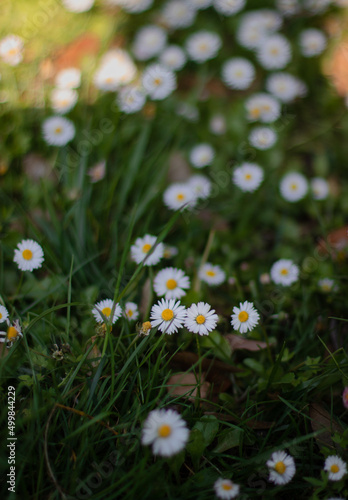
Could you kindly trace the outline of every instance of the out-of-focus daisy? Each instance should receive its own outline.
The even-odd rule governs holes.
[[[0,58],[6,63],[12,66],[16,66],[23,60],[23,56],[22,52],[24,43],[22,38],[14,34],[10,34],[0,40]]]
[[[201,335],[208,335],[211,331],[215,329],[218,321],[218,316],[208,303],[201,302],[191,305],[186,311],[185,327],[191,332]]]
[[[52,108],[55,112],[60,114],[64,114],[71,110],[75,105],[78,99],[78,94],[75,90],[71,89],[64,89],[56,88],[51,92],[50,99]]]
[[[340,481],[344,477],[347,472],[347,465],[339,456],[335,455],[331,455],[326,458],[324,466],[324,470],[329,473],[328,476],[329,480],[334,481]]]
[[[197,122],[199,118],[199,111],[197,107],[189,103],[185,102],[180,102],[177,106],[176,111],[177,115],[184,117],[187,120],[191,122]]]
[[[91,9],[94,4],[94,0],[62,0],[62,2],[64,6],[67,10],[71,12],[78,13],[85,12]]]
[[[329,278],[323,278],[318,280],[318,285],[321,292],[328,293],[335,291],[337,291],[338,288],[334,280]]]
[[[303,96],[303,86],[306,85],[302,81],[290,74],[285,72],[278,72],[269,76],[266,82],[266,88],[270,93],[276,97],[281,101],[287,103],[293,101],[295,98]]]
[[[234,184],[238,186],[242,191],[247,192],[252,192],[256,190],[262,182],[264,175],[263,170],[261,167],[254,163],[245,162],[234,170],[232,179]]]
[[[300,45],[301,53],[306,57],[311,57],[319,55],[323,52],[326,47],[327,43],[327,39],[323,32],[319,30],[314,28],[310,28],[305,30],[301,32],[299,41]]]
[[[183,68],[186,62],[186,56],[184,51],[177,45],[168,45],[159,56],[159,60],[162,65],[173,71],[177,71]]]
[[[165,67],[159,64],[154,63],[149,66],[144,70],[142,78],[142,82],[144,90],[148,94],[151,99],[156,100],[162,100],[172,93],[176,87],[176,79],[175,75],[172,71]]]
[[[66,68],[62,70],[58,73],[55,78],[55,84],[58,88],[65,89],[74,89],[79,87],[81,83],[81,72],[79,69],[71,67],[73,68]]]
[[[260,317],[252,302],[245,301],[244,303],[240,303],[238,307],[233,307],[233,313],[231,316],[232,319],[231,324],[233,328],[241,333],[245,333],[249,331],[252,331],[259,321]]]
[[[177,255],[178,254],[178,250],[177,247],[168,245],[164,245],[164,251],[163,256],[165,259],[169,259]]]
[[[299,268],[295,265],[293,261],[289,259],[280,259],[273,264],[270,271],[271,278],[274,283],[283,285],[284,286],[288,286],[297,281],[299,276]]]
[[[111,5],[116,5],[122,7],[122,9],[129,13],[134,14],[146,11],[147,10],[152,6],[153,2],[153,0],[107,0],[107,2]]]
[[[8,327],[6,332],[2,331],[0,333],[0,343],[6,343],[8,348],[12,347],[13,344],[21,338],[23,337],[23,336],[20,324],[18,320],[14,321],[14,322],[11,326],[11,324],[7,319],[7,323]]]
[[[156,246],[157,237],[147,234],[143,237],[138,237],[135,242],[131,247],[131,259],[138,264],[142,262],[147,266],[156,265],[161,259],[163,257],[164,247],[163,243],[158,243]]]
[[[154,289],[158,296],[163,296],[167,299],[179,299],[185,295],[186,295],[186,291],[190,286],[190,280],[181,269],[170,267],[161,270],[156,276],[153,283]]]
[[[268,127],[256,127],[251,130],[249,136],[249,140],[251,145],[257,149],[262,150],[266,150],[271,148],[275,143],[277,139],[277,136],[274,130]]]
[[[246,3],[246,0],[213,0],[213,5],[217,12],[218,12],[226,16],[229,16],[235,14],[243,9]]]
[[[282,69],[290,62],[291,58],[291,47],[287,39],[283,35],[277,34],[268,37],[260,46],[257,53],[257,57],[260,64],[266,69]]]
[[[190,162],[194,167],[198,168],[202,168],[206,166],[211,164],[215,156],[215,152],[213,148],[210,144],[205,143],[201,143],[193,147],[190,152],[189,157]]]
[[[234,483],[230,480],[228,479],[219,478],[214,484],[214,488],[216,496],[221,499],[226,500],[232,499],[237,497],[239,495],[240,487],[239,485]]]
[[[302,199],[306,194],[308,190],[308,183],[305,177],[301,174],[297,172],[290,172],[283,177],[280,183],[280,191],[283,198],[288,201],[292,202],[296,202]]]
[[[213,32],[207,31],[202,30],[191,35],[187,38],[185,47],[190,59],[198,63],[202,63],[208,60],[215,58],[218,52],[221,47],[222,43],[221,39],[219,35]]]
[[[224,116],[220,114],[215,114],[217,115],[212,116],[209,123],[209,129],[213,134],[218,135],[222,135],[226,133],[227,126],[226,124],[226,120]]]
[[[23,271],[32,271],[41,267],[44,260],[44,254],[42,248],[38,243],[33,240],[29,239],[25,239],[20,242],[15,250],[14,261],[18,266],[19,269]]]
[[[102,160],[96,164],[88,170],[88,174],[90,177],[90,181],[91,183],[95,183],[100,181],[105,178],[106,170],[106,160]]]
[[[172,456],[184,449],[189,437],[189,431],[186,425],[186,423],[178,413],[174,410],[156,409],[149,413],[143,427],[141,441],[143,445],[152,445],[152,450],[154,454],[166,457]]]
[[[139,316],[139,312],[137,304],[133,302],[127,302],[125,305],[124,309],[123,314],[127,319],[132,321],[137,320]]]
[[[265,285],[270,284],[271,281],[269,273],[265,273],[261,274],[259,279],[261,284]]]
[[[117,49],[113,49],[104,55],[100,65],[94,76],[94,83],[97,88],[104,91],[114,91],[120,88],[121,86],[129,84],[134,78],[136,74],[136,67],[132,59],[125,50]]]
[[[281,110],[280,106],[279,101],[270,95],[265,93],[258,93],[252,95],[246,100],[245,105],[247,112],[247,117],[249,121],[260,121],[265,123],[269,123],[273,122],[279,118]]]
[[[205,282],[210,285],[216,286],[221,284],[225,281],[226,277],[225,273],[220,266],[211,264],[212,263],[205,263],[199,270],[199,277],[201,281]]]
[[[190,177],[188,181],[188,184],[191,188],[196,198],[203,199],[205,199],[209,197],[212,189],[212,185],[211,182],[208,177],[198,174]]]
[[[284,17],[289,17],[298,13],[301,9],[301,5],[300,5],[298,0],[277,0],[276,2],[277,8],[281,13]]]
[[[279,29],[282,23],[282,18],[277,11],[269,9],[260,9],[258,10],[248,12],[243,15],[239,23],[236,36],[240,45],[250,49],[256,49],[261,46],[264,41],[268,37],[274,32]]]
[[[252,63],[248,60],[244,58],[237,57],[229,59],[225,62],[222,68],[222,80],[228,87],[232,89],[243,90],[249,88],[255,77],[255,69]]]
[[[184,0],[169,0],[164,6],[162,11],[161,20],[164,24],[170,28],[175,29],[179,29],[186,28],[192,25],[194,21],[196,15],[196,11],[192,5],[188,2]]]
[[[178,329],[182,327],[186,317],[186,311],[184,306],[180,305],[180,301],[176,301],[175,299],[166,300],[168,299],[162,299],[162,300],[153,306],[152,305],[150,321],[151,320],[152,327],[158,327],[159,331],[163,333],[171,334],[176,333]]]
[[[43,138],[49,145],[60,146],[64,146],[74,138],[75,134],[75,127],[73,123],[65,117],[59,116],[52,116],[44,121],[42,125]]]
[[[348,409],[348,387],[345,387],[345,388],[342,395],[342,399],[344,407]]]
[[[165,204],[169,209],[174,210],[178,210],[184,208],[190,209],[196,204],[197,198],[191,186],[187,183],[173,183],[165,190],[163,196],[163,200]]]
[[[113,300],[109,299],[105,299],[95,304],[92,310],[92,314],[93,314],[97,323],[103,323],[111,319],[111,324],[116,323],[117,319],[121,316],[122,312],[121,306],[117,303],[113,302]],[[112,313],[112,318],[111,316]]]
[[[9,315],[8,311],[4,306],[0,305],[0,323],[6,321]]]
[[[282,485],[286,484],[291,481],[295,474],[296,470],[295,463],[293,457],[287,454],[283,451],[278,451],[271,454],[271,459],[267,461],[267,465],[270,473],[269,480],[277,485]]]
[[[331,0],[304,0],[304,5],[307,10],[314,14],[318,14],[323,12],[327,9],[331,2]]]
[[[321,200],[326,199],[329,193],[329,185],[327,181],[323,178],[317,177],[316,178],[312,178],[310,181],[310,186],[313,198],[317,200]]]
[[[166,44],[167,39],[167,35],[164,29],[158,26],[154,25],[149,25],[141,28],[136,34],[133,45],[133,52],[136,58],[143,61],[147,60],[155,56],[160,54],[163,50]]]
[[[145,106],[146,98],[144,94],[138,87],[129,85],[124,87],[118,92],[117,103],[120,110],[127,114],[131,114],[139,111]]]

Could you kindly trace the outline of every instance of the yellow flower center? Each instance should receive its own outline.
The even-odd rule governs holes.
[[[130,317],[133,315],[133,311],[132,310],[128,310],[127,315],[128,313],[129,318]]]
[[[281,270],[280,273],[280,274],[286,276],[284,275],[288,275],[289,272],[288,269],[285,268]]]
[[[62,132],[62,127],[56,127],[55,132],[57,134],[61,134]]]
[[[238,318],[240,322],[244,322],[248,320],[249,316],[249,314],[245,311],[241,311],[238,316]]]
[[[278,48],[274,47],[275,48],[272,48],[270,52],[271,52],[272,55],[277,55],[279,51]]]
[[[22,253],[22,257],[26,260],[31,260],[33,256],[33,254],[31,250],[27,249],[25,249]]]
[[[333,464],[330,469],[332,473],[338,473],[340,469],[339,468],[337,464]]]
[[[11,341],[12,340],[16,339],[18,335],[18,332],[16,328],[12,326],[10,326],[7,331],[7,339]]]
[[[106,83],[112,83],[113,82],[113,78],[111,77],[107,77],[105,80]]]
[[[214,277],[216,275],[215,271],[209,270],[207,272],[206,270],[206,275],[212,277]]]
[[[111,309],[110,307],[106,307],[101,310],[103,311],[101,311],[104,316],[109,317],[111,313]]]
[[[162,438],[166,438],[170,436],[172,431],[171,427],[168,425],[166,424],[164,424],[160,426],[158,430],[158,436]]]
[[[290,188],[293,190],[297,190],[297,186],[298,188],[297,184],[293,183],[294,184],[291,184]]]
[[[252,118],[258,118],[260,115],[260,109],[258,108],[254,108],[250,110],[250,114]]]
[[[144,245],[142,249],[142,250],[144,253],[148,253],[149,251],[152,247],[150,244],[144,244]]]
[[[201,43],[199,46],[199,50],[202,52],[206,52],[208,48],[207,44],[205,43]]]
[[[232,485],[231,484],[226,482],[227,483],[223,483],[222,485],[222,489],[226,491],[230,491],[232,489]]]
[[[173,311],[170,309],[164,309],[161,314],[162,319],[165,321],[169,321],[173,319],[174,315]]]
[[[284,474],[286,470],[286,466],[285,466],[284,462],[280,461],[276,463],[274,468],[277,473],[282,475],[283,474]]]
[[[203,315],[198,315],[196,318],[196,322],[199,324],[204,324],[206,320],[205,316]]]
[[[162,83],[162,79],[160,78],[155,78],[154,81],[154,85],[158,86]]]
[[[245,180],[250,180],[252,178],[251,174],[246,174],[245,176]]]
[[[166,283],[166,287],[171,290],[175,289],[177,286],[177,281],[173,279],[168,279]]]
[[[183,201],[185,197],[182,193],[178,193],[180,194],[177,194],[177,200],[179,201]]]
[[[2,313],[0,313],[0,320],[2,317]]]

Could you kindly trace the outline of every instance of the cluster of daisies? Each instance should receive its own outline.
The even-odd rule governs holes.
[[[164,457],[170,457],[178,453],[184,449],[189,440],[190,433],[186,423],[179,413],[171,409],[157,409],[150,412],[143,425],[141,441],[143,445],[151,445],[153,454]],[[269,481],[277,485],[284,485],[290,482],[296,474],[296,465],[293,457],[282,450],[272,453],[270,459],[266,462],[269,472]],[[340,481],[347,473],[347,465],[339,456],[331,455],[326,458],[323,469],[328,475],[329,481]],[[240,485],[233,482],[229,479],[218,478],[213,486],[217,497],[226,500],[234,498],[238,496],[240,492]]]

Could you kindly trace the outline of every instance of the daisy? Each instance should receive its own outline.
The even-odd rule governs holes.
[[[162,12],[162,20],[167,27],[174,29],[179,29],[186,28],[192,25],[194,21],[196,15],[196,11],[190,3],[184,0],[169,0],[164,6]]]
[[[306,179],[302,174],[295,172],[290,172],[283,177],[280,183],[280,190],[282,197],[286,200],[290,202],[296,202],[300,200],[307,194],[308,188],[308,183]]]
[[[198,274],[201,281],[205,282],[210,285],[214,286],[222,284],[226,278],[225,272],[221,268],[220,266],[211,264],[212,263],[205,263],[199,270]]]
[[[262,182],[264,175],[263,170],[261,167],[254,163],[245,162],[234,170],[232,179],[233,183],[239,187],[242,191],[247,192],[252,192],[256,190]]]
[[[318,285],[321,291],[322,292],[327,293],[338,290],[334,280],[329,278],[323,278],[319,280],[318,281]]]
[[[129,84],[134,78],[136,74],[136,67],[132,59],[126,51],[119,49],[108,51],[104,56],[99,67],[94,76],[94,83],[97,88],[104,91],[114,91],[120,88],[121,86]]]
[[[281,107],[279,101],[273,97],[268,94],[264,93],[257,93],[252,95],[246,100],[245,105],[247,112],[247,117],[249,121],[260,121],[265,123],[269,123],[273,122],[279,118],[281,111]]]
[[[153,0],[107,0],[110,5],[116,5],[122,7],[126,12],[134,14],[137,13],[143,12],[149,9],[152,5],[153,4]]]
[[[222,79],[225,85],[232,89],[243,90],[249,88],[255,77],[255,68],[251,62],[244,58],[237,57],[229,59],[225,62],[222,68]]]
[[[163,257],[164,247],[163,243],[156,244],[157,238],[154,236],[147,234],[143,237],[138,237],[135,242],[131,247],[131,259],[138,264],[142,262],[147,266],[156,265],[161,259]]]
[[[257,56],[258,60],[262,66],[266,69],[282,69],[288,64],[291,59],[291,47],[287,39],[282,35],[278,34],[274,34],[274,35],[267,37],[265,41],[261,44],[258,50]]]
[[[164,252],[163,256],[165,259],[169,259],[177,255],[178,254],[178,250],[177,247],[168,245],[164,245]]]
[[[296,470],[295,463],[293,457],[287,454],[283,451],[278,451],[271,454],[271,459],[267,461],[267,466],[269,467],[270,475],[269,480],[277,485],[282,485],[286,484],[291,481],[295,474]]]
[[[184,306],[180,305],[180,301],[176,302],[175,299],[163,299],[153,306],[151,310],[151,316],[150,318],[152,327],[157,327],[162,333],[166,333],[170,335],[177,332],[178,328],[182,327],[185,320],[186,315],[186,311]]]
[[[189,438],[189,431],[186,425],[186,423],[178,413],[174,410],[156,409],[149,413],[142,430],[142,436],[141,441],[143,445],[152,445],[153,454],[167,457],[174,455],[183,450]]]
[[[211,164],[215,156],[215,152],[213,148],[210,144],[206,143],[202,143],[193,147],[190,152],[189,157],[190,162],[194,167],[198,168],[202,168],[206,166]]]
[[[182,270],[173,267],[169,267],[161,270],[156,276],[154,280],[153,286],[155,291],[158,296],[163,296],[167,299],[179,299],[185,295],[186,295],[186,290],[190,288],[190,281],[189,279]]]
[[[202,63],[208,60],[215,58],[222,44],[222,41],[218,34],[208,31],[203,30],[193,34],[189,36],[186,42],[186,50],[190,58],[194,61],[198,63]]]
[[[231,480],[220,478],[214,483],[214,488],[216,496],[221,499],[226,500],[232,499],[238,496],[239,495],[240,487],[239,485],[234,483]]]
[[[303,31],[300,35],[300,42],[299,40],[301,52],[305,57],[311,57],[319,55],[323,52],[327,45],[327,41],[326,37],[323,32],[314,28],[310,28],[312,29],[307,29]]]
[[[75,136],[75,127],[73,123],[65,117],[57,116],[53,116],[44,120],[42,127],[43,137],[46,142],[50,145],[59,146],[63,146],[72,140]]]
[[[60,114],[64,114],[71,110],[75,105],[78,99],[78,94],[75,90],[71,89],[65,89],[55,88],[51,93],[50,98],[51,102],[51,106],[55,112]]]
[[[113,302],[113,300],[109,299],[105,299],[95,304],[92,310],[92,314],[93,314],[97,323],[103,323],[109,320],[113,311],[112,319],[111,320],[111,324],[115,324],[118,318],[121,316],[122,312],[121,306],[117,303]]]
[[[236,38],[239,44],[244,47],[250,49],[257,49],[260,45],[266,39],[267,33],[262,23],[262,20],[258,14],[253,13],[255,12],[251,12],[242,17],[237,28]]]
[[[56,76],[55,80],[55,84],[58,88],[65,89],[74,89],[79,87],[81,82],[81,71],[76,68],[67,68],[60,71]]]
[[[133,45],[133,52],[135,56],[138,60],[144,61],[156,56],[162,52],[166,44],[167,39],[167,35],[164,29],[158,26],[154,25],[149,25],[142,28],[136,33],[135,38]]]
[[[187,183],[173,183],[164,191],[163,198],[164,203],[169,209],[174,210],[178,210],[186,208],[191,209],[196,204],[197,198],[191,186]]]
[[[348,409],[348,387],[345,387],[344,392],[343,390],[342,398],[344,407]]]
[[[131,114],[139,111],[145,106],[146,98],[144,94],[138,87],[134,86],[125,86],[120,90],[118,94],[117,101],[118,106],[121,111],[127,114]]]
[[[300,5],[298,0],[277,0],[276,2],[277,8],[285,18],[296,14],[300,12],[301,10],[301,5]]]
[[[252,302],[245,301],[244,303],[239,303],[239,308],[235,306],[233,309],[233,313],[231,316],[232,319],[231,324],[233,328],[241,333],[245,333],[249,331],[252,331],[259,321],[260,317]]]
[[[259,19],[261,20],[263,28],[266,30],[268,34],[276,31],[279,30],[282,25],[283,21],[281,16],[276,10],[264,8],[265,9],[260,9],[256,11],[255,12],[259,15]]]
[[[1,331],[0,334],[0,342],[2,343],[6,343],[8,348],[12,347],[13,344],[21,338],[23,337],[19,321],[17,320],[11,325],[9,321],[7,320],[8,327],[6,332]]]
[[[12,66],[16,66],[21,62],[23,58],[22,51],[24,43],[21,37],[11,34],[0,40],[0,58],[6,63]]]
[[[90,181],[92,184],[100,181],[105,178],[106,172],[106,160],[102,160],[94,165],[93,167],[89,168],[88,172],[87,172],[90,178]]]
[[[218,321],[218,316],[208,303],[200,302],[197,304],[192,304],[186,311],[185,327],[191,332],[201,335],[208,335],[211,331],[215,329]]]
[[[212,188],[212,184],[210,180],[206,176],[198,174],[190,177],[188,181],[188,185],[192,190],[194,194],[197,199],[206,199],[210,196]]]
[[[227,126],[226,124],[226,120],[224,116],[220,114],[213,115],[209,123],[209,128],[210,132],[216,135],[222,135],[226,133]]]
[[[145,91],[149,96],[152,100],[162,100],[171,94],[176,88],[176,78],[174,73],[164,66],[155,63],[151,65],[146,68],[143,73],[142,80],[143,87]]]
[[[266,90],[276,97],[281,101],[285,103],[291,102],[298,97],[303,95],[303,87],[304,83],[296,77],[288,73],[284,72],[279,72],[273,74],[269,76],[266,82]]]
[[[284,286],[288,286],[297,281],[299,276],[299,268],[294,264],[292,260],[288,259],[280,259],[273,264],[270,271],[271,278],[274,283],[283,285]]]
[[[331,455],[326,458],[324,466],[324,470],[329,473],[328,476],[329,480],[334,481],[339,481],[344,477],[347,472],[347,466],[345,462],[338,456],[334,455]]]
[[[327,8],[331,2],[331,0],[304,0],[305,6],[305,8],[311,12],[311,13],[316,14],[324,12]]]
[[[142,324],[141,326],[137,325],[137,331],[139,335],[149,336],[147,335],[149,335],[152,328],[151,322],[147,321],[143,323]]]
[[[322,200],[327,198],[329,193],[329,185],[328,183],[325,179],[318,177],[310,179],[310,186],[312,193],[313,198],[317,200]]]
[[[160,55],[159,60],[162,65],[173,71],[177,71],[182,69],[186,62],[186,56],[183,50],[177,45],[168,45],[163,51]]]
[[[235,14],[243,9],[246,3],[246,0],[213,0],[213,5],[216,11],[224,15],[229,16],[233,14]]]
[[[277,136],[273,129],[266,127],[256,127],[249,133],[249,140],[251,145],[257,149],[262,150],[266,150],[271,148],[275,143],[277,139]]]
[[[19,269],[22,271],[32,271],[41,267],[44,260],[44,254],[42,248],[38,243],[30,239],[26,239],[28,240],[23,240],[17,245],[18,249],[15,249],[15,253],[13,261],[17,264]]]
[[[197,122],[199,118],[199,111],[197,107],[186,102],[180,102],[177,106],[176,111],[177,115],[184,117],[187,120],[191,122]]]
[[[123,313],[123,316],[130,320],[134,321],[138,319],[139,313],[137,304],[133,302],[127,302],[125,305]]]
[[[62,0],[62,2],[64,6],[67,10],[71,12],[78,13],[85,12],[91,9],[94,3],[94,0]]]
[[[4,306],[0,305],[0,323],[1,323],[7,320],[9,315],[8,311]]]

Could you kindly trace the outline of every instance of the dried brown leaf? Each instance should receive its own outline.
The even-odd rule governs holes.
[[[343,433],[343,428],[333,419],[328,411],[324,407],[319,404],[315,403],[311,403],[309,409],[309,415],[311,419],[311,425],[314,432],[319,431],[325,430],[325,432],[321,432],[316,438],[317,443],[331,448],[339,448],[337,444],[333,442],[332,438],[333,432]]]
[[[173,396],[181,396],[186,398],[193,402],[197,396],[198,392],[197,384],[198,386],[198,376],[193,373],[182,372],[173,375],[169,380],[167,385],[168,393]],[[200,389],[200,396],[202,399],[206,399],[209,393],[210,387],[210,383],[205,380],[205,375],[203,372],[201,376]]]
[[[229,334],[224,337],[229,343],[232,349],[232,351],[239,350],[258,351],[267,348],[267,343],[263,341],[248,339],[235,334]]]

